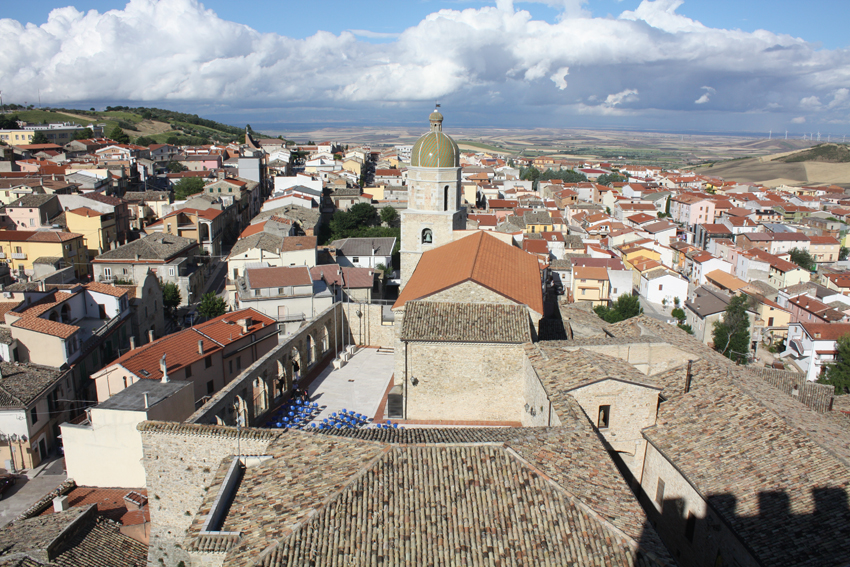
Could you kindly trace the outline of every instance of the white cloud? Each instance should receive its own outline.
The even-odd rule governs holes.
[[[796,124],[803,124],[806,122],[806,118],[802,116],[798,117],[796,117],[791,120],[791,123]]]
[[[806,97],[800,100],[800,106],[805,109],[810,110],[819,110],[822,106],[819,97],[813,95],[813,96]]]
[[[36,26],[0,18],[0,44],[5,45],[0,67],[5,102],[35,101],[39,89],[45,105],[76,101],[201,103],[223,108],[354,108],[430,102],[438,98],[457,110],[491,104],[490,92],[499,92],[499,108],[510,105],[515,116],[556,105],[566,113],[586,111],[581,104],[564,102],[569,77],[570,101],[588,101],[587,109],[627,110],[631,116],[688,111],[711,100],[712,111],[742,114],[758,108],[774,114],[801,107],[814,120],[845,118],[850,99],[850,50],[824,50],[793,37],[769,32],[713,29],[677,13],[681,0],[643,0],[636,10],[623,12],[617,19],[587,17],[584,0],[542,0],[562,11],[556,22],[537,21],[509,0],[498,0],[497,6],[436,12],[397,36],[355,29],[337,35],[321,31],[302,40],[257,31],[222,19],[195,0],[131,0],[122,10],[82,12],[71,7],[52,10],[46,25]],[[697,84],[705,91],[695,102],[693,95]],[[389,40],[375,44],[360,38]],[[713,97],[715,87],[724,97]]]
[[[706,91],[705,93],[696,100],[695,99],[695,104],[704,104],[710,101],[710,96],[717,91],[713,88],[708,86],[703,86],[702,89]]]
[[[560,67],[550,78],[557,86],[561,90],[567,89],[567,84],[566,77],[569,73],[569,67]]]
[[[609,107],[614,107],[626,103],[634,102],[638,100],[638,91],[634,89],[629,89],[613,94],[609,94],[603,104]]]

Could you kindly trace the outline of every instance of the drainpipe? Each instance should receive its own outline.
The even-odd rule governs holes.
[[[403,414],[405,421],[408,417],[408,410],[407,412],[408,403],[408,342],[403,340],[404,344],[405,370],[404,371],[404,399]]]

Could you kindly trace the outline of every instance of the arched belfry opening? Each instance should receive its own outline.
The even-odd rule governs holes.
[[[444,211],[448,211],[449,209],[449,192],[450,188],[448,184],[444,188]]]

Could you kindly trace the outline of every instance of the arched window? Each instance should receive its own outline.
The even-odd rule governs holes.
[[[447,184],[444,188],[444,211],[448,211],[449,201],[449,187]]]
[[[422,236],[421,240],[422,244],[432,244],[433,242],[433,235],[431,229],[427,228],[425,228],[422,232]]]

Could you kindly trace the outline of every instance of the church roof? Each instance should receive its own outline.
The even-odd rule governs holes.
[[[407,301],[424,298],[467,281],[472,281],[517,303],[526,305],[535,312],[543,314],[543,305],[539,266],[536,257],[504,242],[482,231],[424,253],[413,274],[401,293],[393,308],[403,307]]]
[[[460,150],[452,138],[442,132],[442,114],[435,110],[429,117],[431,125],[431,131],[418,139],[411,150],[411,167],[438,168],[454,168],[460,166],[459,158]]]

